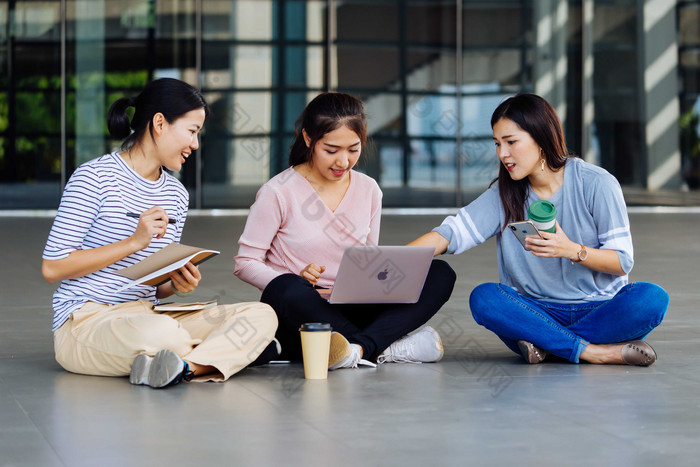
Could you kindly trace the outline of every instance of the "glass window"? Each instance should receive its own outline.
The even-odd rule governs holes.
[[[25,208],[38,209],[55,208],[58,204],[61,188],[61,172],[60,39],[60,1],[17,1],[0,3],[0,28],[3,32],[0,41],[1,56],[0,67],[2,71],[0,101],[0,209]]]
[[[638,69],[637,28],[637,7],[635,3],[618,5],[596,3],[594,12],[593,35],[594,74],[593,81],[593,92],[595,111],[596,142],[599,147],[601,165],[616,176],[622,185],[642,185],[643,169],[641,161],[637,155],[645,153],[642,146],[644,140],[641,130],[641,112],[637,95],[639,79],[636,72],[629,71]]]
[[[463,192],[463,205],[477,195],[497,176],[499,164],[492,138],[490,119],[494,110],[503,99],[518,92],[532,89],[532,60],[530,51],[533,46],[532,19],[533,9],[524,2],[509,0],[488,2],[463,1],[463,34],[462,77],[459,131],[460,135],[459,159],[460,173],[460,186]],[[456,112],[456,104],[451,112]]]
[[[337,22],[336,26],[338,43],[353,42],[394,43],[398,42],[401,17],[403,13],[401,8],[405,2],[394,0],[348,0],[341,2],[337,2],[336,13]]]
[[[268,92],[237,92],[233,93],[206,93],[205,97],[211,108],[211,114],[205,125],[205,133],[202,137],[202,172],[205,183],[253,185],[259,185],[267,180],[269,165],[269,143],[272,119],[272,94]],[[209,204],[205,196],[204,203]]]
[[[395,85],[400,77],[398,73],[400,56],[398,48],[391,45],[363,46],[346,44],[337,46],[337,83],[339,89],[354,90],[381,90]]]
[[[463,189],[473,189],[487,187],[498,174],[499,162],[492,137],[492,131],[490,123],[492,113],[501,102],[512,94],[503,92],[504,86],[495,83],[479,85],[462,85],[462,104],[461,143],[460,147],[461,185]]]
[[[680,3],[678,8],[679,28],[679,38],[680,92],[680,105],[681,109],[680,126],[680,147],[682,155],[683,177],[686,184],[693,189],[700,189],[700,1]]]
[[[434,0],[350,0],[339,2],[320,0],[21,0],[0,3],[0,208],[24,207],[55,208],[62,184],[77,165],[117,148],[120,142],[111,140],[105,126],[106,109],[119,97],[136,95],[149,80],[169,76],[200,86],[213,109],[202,134],[202,147],[177,175],[191,193],[192,207],[249,207],[260,184],[287,167],[288,149],[294,135],[294,124],[305,105],[325,88],[348,92],[362,99],[367,109],[370,141],[357,168],[375,178],[383,188],[385,206],[436,206],[467,202],[496,176],[498,164],[491,139],[490,114],[505,96],[534,89],[535,60],[546,48],[536,48],[533,16],[538,3],[524,0]],[[593,2],[592,57],[593,141],[586,140],[598,163],[615,175],[623,185],[644,186],[647,175],[642,102],[650,100],[639,87],[642,48],[650,38],[640,37],[640,2],[633,0],[598,0]],[[700,156],[694,156],[700,125],[700,0],[676,2],[679,69],[680,134],[684,173],[697,172],[697,181],[685,178],[690,187],[700,186]],[[581,147],[582,2],[567,0],[566,49],[566,86],[562,117],[569,146],[575,151]],[[64,55],[61,46],[62,26],[68,38]],[[62,90],[65,94],[65,110],[61,106]]]
[[[367,173],[377,179],[385,191],[384,206],[413,204],[415,200],[405,198],[410,191],[394,196],[394,191],[407,186],[454,191],[455,145],[455,129],[449,134],[436,134],[434,128],[439,114],[422,118],[423,106],[443,99],[454,100],[456,23],[454,15],[455,7],[453,2],[402,2],[388,1],[376,2],[350,1],[338,6],[336,13],[337,21],[337,65],[338,89],[352,93],[364,100],[369,120],[369,133],[376,145],[366,164]],[[444,85],[452,85],[448,92],[443,89]]]
[[[250,207],[260,185],[287,166],[287,150],[294,134],[294,123],[308,101],[324,88],[325,64],[325,1],[230,1],[203,1],[203,38],[202,61],[203,90],[212,108],[202,143],[202,207]]]
[[[472,48],[486,48],[515,47],[531,42],[531,33],[528,28],[528,17],[523,14],[528,12],[525,5],[529,2],[507,0],[503,1],[479,2],[463,1],[463,42],[465,50]]]
[[[274,36],[273,30],[274,10],[277,2],[270,0],[208,0],[202,2],[203,12],[203,27],[202,32],[204,40],[268,41],[272,40]]]
[[[679,35],[680,43],[685,46],[692,45],[700,46],[700,2],[687,2],[687,4],[679,6]]]

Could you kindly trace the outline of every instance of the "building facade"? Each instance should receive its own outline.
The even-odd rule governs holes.
[[[0,210],[56,208],[65,182],[77,165],[118,148],[118,143],[110,139],[105,125],[107,107],[120,96],[136,94],[150,79],[176,76],[200,88],[213,109],[201,138],[201,147],[178,175],[191,193],[191,208],[248,208],[261,184],[286,167],[296,119],[307,102],[325,89],[349,92],[363,99],[368,113],[370,142],[358,169],[377,179],[385,194],[385,207],[442,207],[463,205],[484,189],[497,173],[498,163],[491,137],[490,114],[503,98],[523,90],[545,96],[559,112],[572,151],[612,172],[624,186],[647,190],[696,188],[700,177],[700,143],[698,139],[700,72],[700,1],[646,0],[420,0],[68,0],[24,1],[0,1]]]

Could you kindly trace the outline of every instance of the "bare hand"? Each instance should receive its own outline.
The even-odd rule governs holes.
[[[169,275],[171,279],[173,287],[177,289],[179,292],[186,293],[193,291],[197,287],[201,277],[198,267],[191,262],[187,262],[184,266],[175,271],[170,272]]]
[[[140,249],[146,248],[150,243],[153,237],[162,238],[166,233],[168,222],[168,217],[166,211],[158,206],[153,207],[141,213],[137,227],[134,233],[130,236]]]
[[[305,279],[309,281],[312,285],[316,285],[316,284],[320,278],[322,273],[326,270],[326,266],[319,266],[313,263],[312,263],[303,268],[299,274]]]
[[[556,220],[556,229],[555,233],[540,231],[540,235],[544,238],[530,237],[526,237],[526,247],[530,249],[532,254],[539,257],[547,257],[556,258],[560,257],[570,259],[577,259],[577,254],[580,248],[579,245],[571,241]]]

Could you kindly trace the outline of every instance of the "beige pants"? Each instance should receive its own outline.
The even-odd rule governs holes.
[[[162,349],[172,350],[187,362],[215,367],[219,372],[194,379],[202,381],[223,381],[253,362],[273,339],[277,326],[277,318],[271,307],[260,302],[251,302],[217,306],[194,312],[154,312],[149,301],[138,301],[112,305],[107,305],[89,302],[75,312],[54,334],[55,358],[64,369],[75,373],[106,376],[124,376],[129,374],[133,360],[139,354],[154,355]]]

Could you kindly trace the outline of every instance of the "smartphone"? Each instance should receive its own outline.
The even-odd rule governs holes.
[[[529,236],[539,237],[542,238],[536,226],[531,222],[533,221],[525,220],[527,221],[515,222],[510,223],[506,226],[510,229],[520,242],[523,247],[524,248],[529,251],[530,249],[525,247],[525,238]]]

